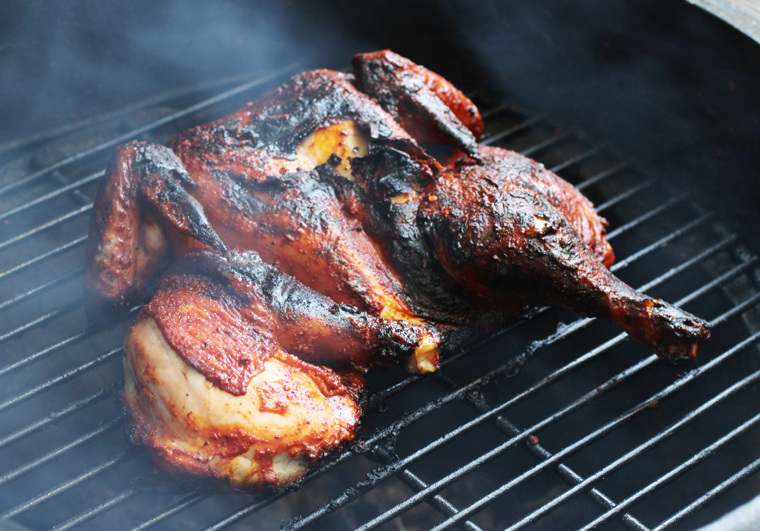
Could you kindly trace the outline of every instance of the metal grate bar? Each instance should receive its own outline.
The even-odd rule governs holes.
[[[556,174],[557,173],[590,157],[598,153],[609,145],[606,143],[602,143],[593,148],[586,151],[548,169]]]
[[[624,268],[642,256],[648,254],[654,250],[667,244],[677,238],[681,236],[686,232],[690,231],[700,225],[705,221],[713,217],[713,213],[707,213],[702,215],[680,228],[661,239],[645,247],[612,266],[610,270],[614,272]]]
[[[694,420],[701,414],[760,379],[760,371],[757,371],[731,386],[686,415],[680,420],[666,429],[588,478],[574,488],[567,491],[540,509],[509,528],[510,531],[523,527],[554,508],[560,503],[573,496],[589,485],[604,478],[604,475],[608,474],[642,453],[650,449]],[[760,339],[760,333],[756,333],[711,362],[694,372],[687,374],[689,380],[677,382],[638,406],[643,410],[651,407],[670,394],[669,389],[677,386],[681,387],[716,364],[731,355],[756,342]],[[719,440],[732,439],[737,435],[745,432],[760,420],[760,413]],[[622,501],[617,507],[623,507]],[[669,477],[674,471],[665,476]],[[682,466],[674,470],[679,470]]]
[[[440,495],[436,495],[431,499],[426,501],[445,516],[450,516],[454,514],[458,511],[453,505]],[[416,475],[407,469],[405,469],[399,474],[399,478],[408,486],[417,491],[421,490],[429,486]],[[463,527],[469,531],[482,531],[482,529],[471,521],[468,520],[463,523]]]
[[[575,186],[578,190],[582,190],[588,187],[596,184],[604,179],[621,171],[631,166],[631,164],[628,160],[623,162],[619,163],[608,169],[598,174],[583,181]]]
[[[77,188],[76,188],[71,191],[70,196],[74,198],[78,202],[83,205],[83,204],[87,204],[93,201],[93,198],[85,194]],[[62,174],[59,170],[54,170],[51,175],[57,179],[65,188],[71,185],[71,180]]]
[[[398,475],[399,479],[413,490],[418,491],[428,488],[428,484],[408,469],[404,469]],[[445,516],[450,516],[457,513],[457,509],[451,503],[440,495],[436,495],[427,501],[432,507]],[[373,452],[384,460],[387,465],[391,463],[398,458],[390,454],[384,447],[375,445]],[[480,527],[468,520],[463,523],[463,527],[469,531],[483,531]]]
[[[736,236],[732,234],[720,242],[696,255],[687,261],[682,263],[666,272],[655,279],[641,286],[638,290],[645,291],[655,286],[655,281],[664,281],[682,272],[686,269],[724,249],[736,240]],[[754,257],[748,260],[743,264],[739,266],[743,268],[750,263],[750,260],[754,261]],[[614,266],[611,270],[615,271]],[[627,262],[625,266],[630,265]]]
[[[610,232],[607,236],[608,240],[616,237],[638,226],[671,207],[684,201],[687,196],[684,194],[679,194],[659,206],[652,209],[643,215],[630,222],[625,224]]]
[[[70,191],[75,191],[79,188],[103,177],[105,170],[100,171],[66,185],[49,193],[40,196],[28,202],[8,210],[0,214],[0,220],[2,220],[26,210],[32,207],[59,196]],[[91,202],[91,198],[87,198],[87,202]]]
[[[617,375],[549,417],[523,431],[523,435],[514,437],[461,468],[431,485],[429,489],[411,497],[358,529],[365,531],[378,526],[423,500],[425,496],[444,487],[525,439],[529,433],[535,433],[557,420],[576,410],[658,360],[657,355],[652,355]],[[478,509],[494,501],[495,497],[502,494],[555,463],[562,457],[570,453],[571,449],[577,449],[604,435],[642,411],[645,407],[637,406],[624,415],[570,446],[503,486],[458,514],[448,525],[455,523],[470,515]],[[463,427],[483,418],[490,418],[513,404],[535,386],[492,409],[493,410],[450,433],[458,433]],[[734,308],[718,317],[712,323],[720,323],[737,313]],[[671,392],[694,378],[680,380],[678,386],[674,384],[670,386]],[[760,299],[759,293],[744,305],[744,309]],[[451,434],[447,434],[441,440],[449,440]],[[595,351],[596,356],[601,351],[599,346]],[[423,451],[419,449],[413,456]],[[564,367],[556,372],[565,371]],[[726,359],[725,356],[716,359]],[[709,364],[702,367],[713,366]]]
[[[81,304],[81,298],[76,301],[66,304],[61,308],[51,311],[23,324],[12,330],[0,335],[0,344],[34,327],[40,326],[57,317],[77,307]]]
[[[129,531],[143,531],[159,523],[167,518],[210,497],[211,497],[211,494],[204,492],[196,492],[179,501],[161,513],[133,528]]]
[[[653,180],[649,179],[636,185],[615,197],[595,207],[596,212],[599,213],[631,197],[637,193],[649,187],[653,184]]]
[[[757,293],[709,322],[712,328],[722,323],[747,310],[760,301],[760,293]],[[745,269],[756,261],[756,257],[752,257],[743,263],[735,267],[709,283],[713,286],[717,285],[716,280],[724,281],[737,274]],[[679,305],[684,305],[695,299],[696,297],[705,293],[705,286],[696,292],[691,294],[681,299],[676,303]]]
[[[244,517],[255,512],[280,499],[290,492],[293,489],[288,489],[280,493],[274,494],[262,500],[259,500],[236,511],[227,517],[206,528],[206,531],[218,531],[234,523]],[[319,476],[330,468],[346,460],[352,455],[349,451],[342,454],[322,467],[315,470],[313,474],[309,470],[303,481],[308,481],[315,477]]]
[[[50,531],[62,531],[69,529],[94,517],[112,507],[127,500],[139,492],[136,488],[132,488],[99,505],[92,509],[50,529]]]
[[[0,303],[0,311],[4,310],[29,298],[42,291],[46,291],[52,289],[57,286],[73,279],[84,273],[84,268],[77,268],[69,272],[59,276],[49,281],[39,285],[34,288]]]
[[[54,352],[76,341],[91,335],[90,331],[86,330],[68,337],[67,338],[35,352],[28,356],[10,364],[0,368],[0,377],[5,375],[10,372],[17,370],[31,363],[41,359]]]
[[[584,478],[563,463],[557,466],[556,471],[561,478],[572,486],[581,482]],[[493,423],[502,431],[511,437],[514,437],[525,433],[508,421],[504,415],[498,415]],[[592,488],[588,493],[594,501],[605,509],[610,509],[616,506],[615,502],[596,488]],[[480,414],[489,411],[486,401],[481,392],[476,392],[466,398]],[[650,531],[639,520],[627,513],[620,517],[626,526],[636,531]],[[542,460],[550,459],[553,454],[538,443],[525,445],[528,450]]]
[[[277,78],[297,68],[298,64],[296,63],[262,77],[240,85],[232,89],[149,123],[112,139],[72,155],[18,180],[0,186],[0,196],[34,181],[50,173],[55,170],[116,145],[131,140],[140,135],[164,125],[180,119],[230,98],[240,93]]]
[[[58,247],[42,254],[23,263],[13,267],[1,273],[0,274],[0,280],[8,276],[19,272],[42,261],[47,260],[58,254],[60,254],[66,251],[86,242],[88,237],[84,235]]]
[[[6,400],[0,404],[0,412],[6,409],[43,392],[57,385],[110,360],[121,353],[121,347],[117,347],[72,369],[62,373],[55,377],[50,379],[45,382],[34,387],[23,393]]]
[[[618,506],[608,511],[582,528],[581,531],[588,531],[609,520],[622,510],[632,505],[688,470],[712,455],[718,450],[748,431],[760,422],[760,412],[756,415],[710,445],[688,460],[628,498],[620,502]],[[747,378],[752,382],[760,378],[760,372]],[[726,391],[728,391],[737,386],[744,387],[744,380]]]
[[[483,139],[479,144],[486,145],[490,145],[503,139],[530,126],[546,117],[546,114],[539,114],[528,119],[512,127],[489,136]]]
[[[0,439],[0,448],[34,432],[49,426],[95,402],[111,395],[116,389],[122,385],[122,382],[116,382],[105,387],[86,397],[76,401],[57,411],[52,413],[45,417]]]
[[[495,115],[504,111],[508,110],[511,106],[509,102],[505,102],[497,105],[491,108],[484,112],[481,112],[481,117],[484,121],[489,118]]]
[[[383,471],[373,474],[372,479],[345,491],[340,497],[334,499],[307,516],[288,526],[288,529],[297,529],[320,518],[351,501],[370,488],[408,465],[525,398],[552,381],[587,362],[612,346],[628,338],[627,334],[623,333],[571,363],[562,367],[530,388],[488,412],[453,430],[434,442],[387,467]],[[486,461],[502,453],[526,437],[528,432],[536,432],[558,419],[586,404],[597,396],[618,385],[640,370],[656,361],[657,357],[653,355],[628,370],[628,374],[622,373],[591,392],[585,395],[559,412],[531,427],[523,436],[515,437],[488,453],[438,482],[422,494],[415,495],[360,528],[363,531],[377,526],[400,514],[405,509],[423,500],[424,496],[447,485],[467,472],[476,468]],[[464,397],[468,393],[496,377],[504,374],[513,364],[507,363],[451,393],[434,401],[435,409],[455,399]],[[406,416],[394,425],[394,431],[403,425],[407,425],[421,416],[417,411]],[[561,332],[563,338],[569,336],[568,327]],[[742,270],[735,268],[728,273],[736,274]],[[719,282],[710,282],[710,288],[717,286]],[[534,351],[529,347],[528,352],[532,355]],[[593,319],[584,319],[588,323]],[[425,415],[428,411],[423,409]]]
[[[714,368],[738,352],[760,340],[760,331],[702,366],[687,373],[681,378],[653,396],[635,406],[619,417],[557,453],[553,457],[496,490],[435,528],[434,531],[441,531],[448,528],[494,501],[517,484],[531,477],[551,464],[585,446],[647,410],[657,406],[661,401],[667,398],[702,374]],[[510,527],[508,531],[513,531],[529,524],[554,509],[561,503],[610,472],[644,451],[652,447],[703,412],[727,398],[730,389],[732,394],[740,389],[735,385],[686,415],[682,420],[657,435],[624,456],[626,460],[618,459],[614,468],[605,467],[604,472],[593,475]],[[750,378],[760,378],[760,370],[742,381],[747,386]],[[640,365],[648,360],[655,361],[657,357],[653,355],[636,365]],[[760,298],[760,294],[750,300],[755,304]],[[718,319],[722,321],[727,312]],[[532,428],[525,431],[536,431]]]
[[[124,418],[123,414],[80,437],[60,447],[53,451],[11,471],[7,472],[0,476],[0,485],[4,484],[49,461],[60,456],[66,452],[91,440],[105,433],[118,426]]]
[[[50,228],[57,226],[64,222],[87,213],[93,208],[93,204],[91,203],[81,207],[40,225],[24,233],[18,235],[0,243],[0,250],[22,241],[38,234]]]
[[[544,149],[561,141],[573,135],[577,132],[574,128],[563,133],[555,135],[544,141],[534,145],[524,150],[520,151],[521,154],[525,156],[529,156],[538,151]]]
[[[676,513],[651,531],[663,531],[670,528],[684,518],[689,516],[715,498],[733,486],[760,470],[760,457],[749,465],[727,479],[681,510]]]
[[[534,433],[547,426],[553,422],[578,409],[604,392],[613,388],[637,372],[656,361],[653,356],[641,361],[633,367],[611,379],[558,412],[525,430],[521,434],[510,439],[456,471],[437,481],[424,490],[402,502],[363,525],[356,531],[365,531],[376,528],[421,502],[428,496],[475,470],[487,462],[526,439],[530,433]],[[549,458],[509,483],[510,488],[522,480],[527,479],[557,462],[562,455],[558,453],[553,458]],[[468,426],[477,421],[489,419],[506,408],[502,404],[487,413],[475,419],[461,428]],[[465,512],[461,511],[454,517],[458,523],[462,518],[457,517]],[[447,434],[444,438],[446,443],[451,439]],[[460,433],[460,427],[451,433]],[[476,511],[468,511],[468,516]]]
[[[130,459],[137,455],[136,448],[130,448],[121,454],[93,467],[72,479],[68,480],[45,492],[31,499],[8,510],[0,516],[7,518],[13,517],[23,512],[64,492],[68,489],[77,485],[112,467]]]
[[[99,331],[97,328],[89,326],[84,329],[40,350],[36,351],[13,363],[0,369],[0,376],[33,362],[43,358],[61,348],[74,342],[91,336]],[[142,306],[135,306],[128,311],[129,315],[139,310]],[[1,411],[3,406],[0,406]]]

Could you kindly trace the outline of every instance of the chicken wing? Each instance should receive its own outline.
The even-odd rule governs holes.
[[[143,298],[150,281],[167,263],[176,250],[183,252],[206,245],[221,251],[227,249],[206,218],[202,207],[182,186],[197,187],[173,152],[167,148],[142,142],[131,142],[116,148],[97,196],[90,222],[87,255],[87,273],[85,279],[85,305],[90,319],[99,320]]]
[[[384,109],[391,113],[408,133],[422,144],[435,143],[444,139],[472,156],[478,156],[478,141],[482,138],[484,126],[480,113],[472,101],[443,77],[389,50],[360,54],[353,58],[352,63],[357,85],[363,92],[377,99]]]

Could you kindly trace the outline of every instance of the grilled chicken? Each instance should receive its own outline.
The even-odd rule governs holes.
[[[510,151],[479,146],[484,124],[475,105],[444,78],[389,51],[355,56],[353,75],[321,70],[298,74],[267,96],[228,117],[178,135],[167,147],[135,142],[118,147],[99,194],[91,223],[86,287],[89,315],[95,319],[146,300],[162,273],[160,287],[131,330],[125,344],[128,400],[134,442],[148,446],[158,461],[199,473],[229,477],[234,484],[278,485],[302,476],[306,463],[354,435],[358,420],[353,369],[402,363],[418,374],[435,370],[442,331],[496,325],[528,305],[558,304],[612,321],[668,361],[691,359],[710,333],[707,323],[669,304],[640,294],[609,273],[615,257],[605,235],[606,222],[578,190],[539,164]],[[286,379],[293,396],[268,390]],[[209,440],[214,432],[235,441],[228,446]],[[313,415],[318,427],[302,423]]]
[[[382,363],[437,363],[437,359],[427,357],[438,336],[429,328],[370,316],[348,306],[340,306],[262,261],[255,252],[231,253],[226,257],[207,251],[186,256],[167,273],[149,304],[141,312],[125,339],[125,398],[129,415],[128,432],[133,443],[146,446],[162,468],[226,478],[235,486],[281,486],[302,477],[308,464],[355,435],[359,421],[358,393],[362,390],[363,378],[355,369],[332,370],[312,363],[343,361],[359,367]]]

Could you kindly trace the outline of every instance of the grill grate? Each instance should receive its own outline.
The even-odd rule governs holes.
[[[30,159],[26,172],[0,181],[0,310],[2,314],[0,376],[0,511],[3,518],[30,529],[196,529],[273,528],[283,521],[285,529],[490,529],[623,528],[638,530],[689,529],[705,523],[760,492],[759,397],[760,281],[755,258],[723,226],[683,194],[656,180],[605,145],[591,142],[582,131],[557,129],[544,115],[530,116],[510,106],[478,98],[487,122],[487,143],[517,150],[546,164],[586,193],[613,225],[609,237],[619,258],[612,271],[639,289],[670,300],[712,321],[715,333],[695,364],[682,373],[670,368],[608,324],[560,309],[541,308],[447,358],[438,374],[423,378],[390,371],[371,375],[370,408],[364,418],[361,445],[329,457],[323,467],[314,467],[301,486],[272,494],[214,491],[207,483],[189,484],[157,474],[143,451],[129,447],[122,434],[123,412],[117,394],[122,385],[120,344],[130,319],[106,330],[88,325],[81,307],[81,287],[88,214],[110,147],[136,137],[161,143],[188,126],[225,114],[270,89],[284,77],[284,71],[246,82],[202,102],[150,102],[169,110],[149,123],[138,124],[104,141],[93,140],[75,151],[61,151],[72,134],[67,128],[59,138],[0,146],[0,152]]]

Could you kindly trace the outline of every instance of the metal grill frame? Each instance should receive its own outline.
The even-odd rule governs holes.
[[[553,470],[568,484],[568,490],[510,526],[509,530],[524,528],[577,495],[587,495],[604,512],[582,529],[592,529],[613,519],[633,530],[650,529],[628,511],[629,507],[755,427],[760,420],[759,413],[720,438],[687,461],[625,499],[615,502],[594,484],[675,433],[707,411],[754,384],[760,377],[760,371],[750,374],[694,409],[674,424],[586,478],[563,463],[563,459],[655,407],[698,378],[758,342],[760,333],[750,334],[729,349],[561,451],[552,453],[541,445],[528,442],[532,434],[574,412],[658,362],[652,354],[527,429],[519,429],[504,416],[504,412],[558,380],[567,377],[629,338],[622,332],[536,382],[530,387],[494,407],[480,391],[485,384],[518,370],[528,359],[588,327],[595,319],[582,317],[529,347],[496,368],[462,386],[446,375],[446,366],[471,355],[485,345],[550,311],[543,307],[443,361],[442,371],[429,377],[450,391],[437,399],[404,415],[401,419],[363,436],[361,451],[371,454],[384,465],[364,480],[305,515],[294,517],[283,526],[288,530],[299,529],[320,521],[393,476],[416,492],[411,497],[359,527],[362,531],[376,528],[425,501],[446,519],[433,528],[437,531],[459,526],[472,531],[482,529],[469,518],[509,491],[545,470]],[[179,133],[181,121],[263,87],[297,69],[297,64],[265,77],[253,79],[223,93],[67,157],[16,180],[0,184],[0,199],[44,179],[58,179],[61,187],[0,212],[0,223],[66,194],[71,196],[80,206],[0,242],[2,252],[73,219],[89,214],[93,200],[80,190],[102,178],[102,170],[70,181],[65,172],[88,158],[102,159],[107,149],[137,137],[155,141],[152,133],[161,126]],[[524,445],[540,462],[466,508],[457,508],[439,491],[508,450]],[[465,466],[429,485],[409,469],[410,465],[472,429],[489,422],[508,437],[505,442]],[[472,420],[402,459],[385,445],[399,430],[459,399],[468,404],[477,414]],[[0,451],[84,409],[92,404],[115,396],[124,382],[116,381],[0,438]],[[2,517],[10,520],[101,474],[138,456],[142,450],[129,449],[3,512]],[[0,401],[1,413],[121,356],[120,347],[114,347],[48,380]],[[123,415],[112,419],[47,453],[0,474],[0,487],[35,469],[65,456],[67,452],[122,426]],[[758,470],[758,458],[652,529],[669,529]],[[0,368],[0,379],[47,358],[101,331],[89,326]],[[676,230],[620,260],[611,269],[616,273],[698,228],[712,217],[704,212]],[[735,236],[726,233],[726,237],[640,287],[641,292],[650,290],[738,243]],[[224,529],[287,496],[299,486],[273,493],[252,495],[252,501],[206,528],[210,530]],[[198,489],[135,526],[133,530],[152,528],[218,493]],[[77,297],[61,307],[32,318],[0,335],[0,345],[21,337],[82,305]],[[138,487],[132,487],[51,528],[57,531],[76,527],[118,506],[141,491]],[[0,302],[2,312],[81,276],[84,268],[78,267]],[[749,254],[742,262],[675,302],[680,306],[694,301],[751,269],[757,259]],[[85,243],[85,234],[0,272],[0,281],[26,271]],[[678,205],[690,202],[686,194],[677,194],[608,233],[611,241]],[[548,118],[537,114],[489,136],[484,144],[500,143]],[[304,480],[305,484],[331,471],[357,454],[355,447],[332,456],[322,466],[313,468]],[[390,387],[374,392],[369,403],[378,403],[400,393],[424,379],[409,375]],[[582,191],[631,167],[631,162],[619,162],[575,184]],[[760,299],[757,293],[712,319],[715,328],[754,307]],[[653,185],[653,180],[644,180],[597,206],[600,214]],[[610,149],[603,145],[596,145],[549,168],[558,173]],[[567,129],[522,150],[523,155],[532,155],[581,133]],[[484,113],[485,120],[504,112],[516,112],[508,105],[498,105]]]

